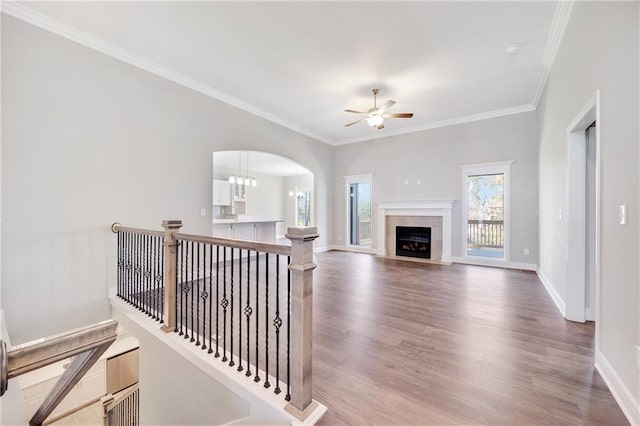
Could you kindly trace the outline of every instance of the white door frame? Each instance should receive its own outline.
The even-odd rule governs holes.
[[[594,276],[595,280],[595,299],[591,303],[595,311],[595,344],[597,353],[599,345],[600,272],[601,198],[600,189],[601,185],[600,94],[599,89],[567,128],[567,246],[566,250],[567,282],[566,319],[578,322],[585,322],[586,318],[586,233],[586,215],[585,211],[586,195],[586,130],[595,120],[596,124],[595,155],[595,233],[593,237],[595,254]]]
[[[461,226],[462,258],[468,261],[473,261],[479,264],[485,264],[492,266],[509,262],[510,256],[510,177],[511,167],[514,160],[496,162],[459,165],[462,171],[461,186]],[[504,254],[503,258],[495,258],[479,256],[471,256],[467,254],[467,246],[468,198],[468,177],[475,175],[482,175],[485,174],[504,174],[504,189],[503,196],[504,210],[503,250]]]

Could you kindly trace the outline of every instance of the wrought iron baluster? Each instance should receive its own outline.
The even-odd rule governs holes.
[[[286,358],[287,364],[287,380],[286,378],[287,386],[287,391],[285,397],[286,402],[291,400],[290,385],[291,380],[290,375],[290,351],[291,317],[291,272],[289,268],[291,261],[291,256],[287,256],[287,354]]]
[[[132,237],[133,241],[132,256],[132,266],[133,270],[132,277],[133,285],[131,298],[133,303],[134,307],[139,308],[137,296],[138,292],[138,258],[139,252],[138,248],[139,244],[138,240],[139,234],[133,232]]]
[[[138,305],[138,310],[144,311],[144,277],[143,273],[144,261],[144,235],[138,233],[137,238],[137,264],[136,268],[137,282],[137,292],[136,297]]]
[[[131,247],[132,243],[132,238],[131,233],[127,232],[126,234],[126,246],[125,253],[126,263],[125,267],[126,271],[125,288],[125,300],[130,304],[132,304],[131,291],[132,281],[132,270],[133,268],[131,256],[132,251]]]
[[[206,322],[207,314],[207,299],[209,298],[210,292],[207,291],[207,248],[208,244],[203,244],[202,247],[203,252],[202,261],[202,286],[203,286],[201,295],[202,303],[203,314],[202,321],[202,344],[201,349],[207,349],[206,342],[206,333],[207,320]],[[211,279],[211,275],[209,273],[209,279]]]
[[[190,308],[191,314],[191,335],[190,342],[195,342],[194,336],[194,293],[197,293],[194,289],[194,256],[195,258],[194,249],[194,244],[191,240],[190,249],[191,258],[190,269],[190,278],[191,278],[190,282],[191,304]]]
[[[117,296],[122,297],[122,269],[123,265],[122,254],[122,234],[119,230],[117,233],[117,247],[118,253],[117,266],[118,270],[117,281]]]
[[[230,308],[231,306],[230,313],[230,359],[229,366],[234,366],[235,364],[234,360],[233,343],[233,339],[234,335],[233,330],[234,306],[234,250],[232,246],[231,251],[231,270],[230,293]]]
[[[196,342],[196,346],[200,346],[200,312],[200,303],[198,299],[200,298],[200,274],[201,270],[200,265],[200,243],[196,243],[196,271],[196,275],[195,279],[196,281],[196,287],[197,291],[195,295],[196,303],[196,326],[195,330]]]
[[[269,378],[269,253],[265,253],[265,380],[264,387],[269,389],[270,385]]]
[[[252,313],[252,309],[250,305],[250,274],[251,252],[250,250],[247,250],[246,292],[246,305],[244,311],[246,318],[246,342],[247,364],[247,370],[245,374],[248,377],[252,375],[251,369],[250,356],[250,320]]]
[[[151,302],[150,311],[151,316],[153,319],[157,319],[157,313],[158,309],[157,300],[156,276],[157,272],[157,236],[150,236],[150,250],[149,257],[150,261],[149,265],[150,277],[150,304]]]
[[[225,246],[223,249],[223,298],[221,302],[223,309],[223,354],[222,361],[226,362],[228,359],[226,355],[226,343],[227,315],[227,311],[228,301],[226,292],[227,274],[227,270],[226,251],[227,247]]]
[[[181,284],[180,289],[180,316],[176,318],[180,320],[180,331],[179,335],[186,335],[187,333],[186,327],[187,315],[186,316],[187,309],[187,305],[186,296],[188,293],[188,289],[186,281],[186,265],[188,253],[187,252],[188,246],[183,239],[179,243],[181,253],[180,276],[180,280]]]
[[[212,340],[213,302],[213,252],[214,246],[209,244],[209,307],[209,330],[208,337],[209,343],[208,352],[209,354],[213,352],[212,345]]]
[[[259,252],[256,251],[256,293],[255,302],[256,316],[255,325],[256,329],[255,336],[255,359],[256,373],[254,378],[254,382],[259,382],[261,379],[259,375],[259,317],[259,278]]]
[[[152,309],[151,296],[152,298],[151,287],[151,236],[146,234],[144,239],[145,243],[145,258],[144,273],[143,273],[145,280],[145,298],[144,298],[146,306],[145,308],[147,316],[151,316]]]
[[[282,325],[282,320],[280,317],[280,312],[279,308],[280,302],[279,290],[280,284],[280,256],[278,253],[276,256],[276,308],[275,317],[273,323],[275,329],[276,339],[276,386],[274,390],[274,394],[278,394],[282,391],[279,386],[280,382],[279,372],[280,372],[279,364],[280,352],[279,353],[280,345],[280,329]]]
[[[220,246],[216,246],[216,318],[215,322],[216,332],[216,345],[215,356],[216,358],[220,356],[219,351],[219,299],[219,266],[220,262],[219,253]],[[209,353],[211,353],[212,348],[211,337],[210,339],[210,346]]]
[[[242,358],[242,294],[242,249],[239,249],[238,268],[238,292],[239,296],[238,305],[238,328],[239,332],[238,343],[238,362],[239,360],[237,371],[243,371]]]
[[[159,294],[160,306],[160,323],[164,323],[164,297],[165,287],[170,285],[177,286],[177,280],[173,283],[169,283],[164,281],[164,267],[165,263],[164,254],[164,237],[160,237],[159,240],[160,244],[159,253],[160,262],[159,263],[159,273],[158,284],[161,290]],[[177,318],[177,296],[175,299],[176,306],[175,307],[176,312],[175,318]],[[175,261],[177,264],[177,256]]]

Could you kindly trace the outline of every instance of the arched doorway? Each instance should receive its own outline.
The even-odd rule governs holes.
[[[270,242],[275,241],[282,242],[287,228],[294,226],[315,226],[315,214],[314,177],[310,171],[300,164],[279,155],[257,151],[238,150],[234,151],[218,151],[213,153],[212,211],[213,235]]]

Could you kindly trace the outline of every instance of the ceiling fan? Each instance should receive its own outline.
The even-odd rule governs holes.
[[[392,100],[389,100],[379,108],[377,106],[377,94],[379,93],[379,89],[375,88],[372,90],[374,98],[374,104],[372,108],[365,112],[348,109],[344,110],[345,112],[366,115],[361,119],[347,124],[344,126],[350,126],[365,121],[371,126],[380,130],[384,128],[383,122],[385,118],[412,118],[414,113],[388,113],[387,110],[391,108],[396,102]]]

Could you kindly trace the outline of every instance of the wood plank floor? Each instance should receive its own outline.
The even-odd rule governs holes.
[[[593,424],[624,425],[629,424],[594,367],[594,323],[580,324],[564,320],[534,273],[463,265],[442,266],[379,258],[371,255],[334,251],[316,255],[317,267],[314,278],[314,397],[328,407],[329,411],[320,421],[319,425],[366,424],[386,425],[469,424],[554,424]]]

